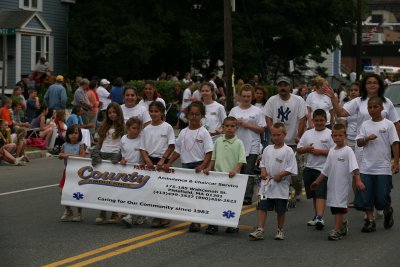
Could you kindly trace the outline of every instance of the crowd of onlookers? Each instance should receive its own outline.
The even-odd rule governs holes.
[[[73,86],[73,98],[72,103],[68,103],[67,90],[64,86],[64,77],[59,75],[54,78],[55,82],[48,87],[43,95],[43,99],[39,99],[40,87],[28,86],[31,82],[27,76],[23,75],[21,81],[17,83],[11,96],[2,98],[0,114],[1,122],[1,147],[2,158],[7,162],[19,165],[24,164],[30,160],[25,152],[27,138],[30,145],[50,150],[62,143],[68,126],[78,124],[81,128],[89,130],[89,140],[86,144],[91,145],[96,143],[98,137],[95,133],[99,123],[104,119],[107,106],[112,102],[119,103],[125,113],[125,121],[133,114],[138,116],[138,106],[142,106],[141,116],[145,118],[144,112],[152,101],[157,100],[162,102],[167,110],[171,110],[170,114],[166,114],[166,121],[178,128],[182,129],[187,126],[187,106],[194,101],[211,101],[220,104],[225,108],[225,76],[219,77],[213,72],[206,77],[199,74],[192,76],[188,71],[181,78],[178,70],[172,75],[167,75],[163,71],[156,80],[168,80],[176,82],[172,97],[168,104],[157,90],[153,81],[147,81],[142,94],[137,96],[137,89],[132,87],[134,93],[130,95],[125,95],[126,87],[122,78],[116,78],[111,87],[111,82],[106,79],[94,79],[90,81],[85,78],[77,77]],[[262,108],[269,97],[265,87],[261,86],[259,74],[255,74],[248,82],[255,88],[255,94],[251,102],[257,107]],[[312,95],[315,90],[315,80],[311,82],[311,87],[306,83],[299,83],[295,85],[292,92],[306,100],[308,95]],[[40,86],[43,82],[42,77],[49,75],[45,61],[38,64],[35,81]],[[342,83],[336,92],[342,105],[348,100],[350,95]],[[199,85],[204,81],[209,82],[212,93],[210,100],[204,100],[208,98],[207,93],[201,92]],[[245,82],[240,79],[235,83],[238,90]],[[268,131],[266,131],[262,140],[263,145],[267,144]],[[205,126],[213,128],[213,125],[209,126],[206,119]],[[312,123],[309,115],[308,123]],[[235,104],[239,104],[238,98]],[[149,119],[143,123],[149,123]]]

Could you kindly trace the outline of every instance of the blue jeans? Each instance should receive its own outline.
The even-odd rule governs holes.
[[[361,179],[365,186],[364,192],[360,192],[359,190],[356,190],[355,197],[354,206],[357,208],[368,211],[373,211],[374,207],[378,210],[385,210],[391,206],[391,201],[390,192],[393,187],[392,182],[392,175],[376,175],[362,174],[361,172]]]

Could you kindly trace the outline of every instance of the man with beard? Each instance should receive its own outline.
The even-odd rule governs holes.
[[[303,98],[297,95],[291,94],[291,82],[288,77],[282,76],[277,81],[278,94],[269,98],[263,110],[267,123],[267,127],[271,130],[272,125],[277,122],[280,122],[284,124],[287,131],[287,134],[285,138],[285,143],[295,151],[298,143],[306,127],[306,104]],[[292,176],[292,185],[295,190],[296,199],[300,198],[302,187],[302,178],[300,174],[302,173],[302,165],[300,161],[299,155],[296,155],[297,163],[299,169],[298,176]]]

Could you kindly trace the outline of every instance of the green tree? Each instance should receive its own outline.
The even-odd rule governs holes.
[[[156,78],[162,70],[171,73],[175,70],[188,71],[192,65],[206,74],[215,69],[217,60],[224,60],[223,13],[223,0],[159,0],[155,1],[123,0],[114,1],[100,0],[77,1],[71,9],[69,62],[71,75],[82,74],[88,77],[95,75],[112,78],[119,76],[130,79]],[[253,73],[262,72],[266,77],[281,72],[286,73],[288,61],[294,59],[301,67],[308,55],[317,56],[322,52],[337,47],[336,36],[351,30],[355,22],[355,6],[353,1],[343,0],[236,0],[236,12],[232,14],[233,42],[233,57],[236,76],[248,80]]]

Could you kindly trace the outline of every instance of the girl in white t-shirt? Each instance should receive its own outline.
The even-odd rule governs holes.
[[[148,79],[145,83],[142,96],[142,100],[140,100],[139,105],[143,106],[148,110],[149,110],[149,106],[152,102],[157,101],[161,102],[163,105],[165,109],[166,106],[165,101],[162,99],[156,89],[155,84],[153,81],[149,80]]]
[[[357,133],[357,120],[358,114],[354,114],[352,115],[347,117],[341,118],[344,122],[347,128],[347,145],[352,148],[353,152],[355,149],[355,141]],[[354,99],[360,96],[359,82],[355,82],[351,84],[350,91],[350,100]]]
[[[108,106],[106,110],[106,116],[101,125],[98,131],[99,137],[99,141],[98,143],[92,152],[91,156],[92,160],[92,165],[94,166],[98,164],[103,160],[110,160],[114,164],[118,163],[121,159],[121,148],[120,143],[121,139],[125,132],[125,126],[123,118],[123,114],[120,105],[115,102],[111,102]],[[97,225],[105,222],[106,218],[106,211],[101,211],[95,221]],[[119,216],[117,212],[113,212],[110,219],[109,218],[108,223],[117,223],[119,219]]]
[[[267,101],[267,94],[264,88],[265,87],[260,86],[256,86],[254,87],[255,93],[255,95],[253,100],[252,103],[254,106],[260,108],[262,111]]]
[[[224,106],[215,101],[214,102],[215,89],[212,84],[207,82],[203,82],[200,86],[200,90],[202,98],[202,100],[206,110],[205,116],[202,121],[202,125],[207,129],[210,134],[212,138],[213,142],[215,142],[222,132],[222,125],[223,121],[226,117],[226,112]]]
[[[196,173],[199,173],[207,167],[210,161],[213,149],[213,143],[210,135],[206,129],[201,125],[201,121],[205,114],[205,107],[201,102],[195,101],[188,106],[188,112],[189,126],[181,131],[176,141],[175,150],[169,161],[164,167],[164,171],[168,171],[173,162],[180,157],[183,168],[194,169]],[[192,223],[189,227],[189,232],[199,232],[201,227],[199,223]]]
[[[175,146],[175,138],[174,131],[171,125],[163,121],[163,117],[165,112],[165,107],[161,102],[155,101],[149,105],[149,111],[151,119],[152,119],[151,124],[144,128],[142,135],[142,140],[140,148],[141,153],[147,168],[154,169],[154,165],[156,165],[156,169],[160,170],[168,160],[167,160],[174,150]],[[161,227],[169,224],[171,220],[165,219],[154,218],[152,222],[152,227]]]
[[[393,226],[393,209],[391,206],[391,201],[390,192],[393,187],[392,182],[392,175],[399,172],[399,138],[393,123],[382,116],[383,106],[383,100],[378,96],[372,97],[368,100],[368,109],[371,119],[366,121],[362,124],[356,139],[357,145],[364,148],[360,168],[361,178],[366,187],[365,192],[356,191],[354,205],[366,211],[367,218],[361,232],[372,232],[376,230],[376,226],[373,213],[374,207],[378,210],[384,210],[384,226],[387,230]],[[391,155],[391,150],[393,153],[393,161]]]
[[[254,88],[249,84],[244,84],[240,89],[238,94],[239,98],[239,106],[234,107],[228,115],[234,117],[238,120],[238,129],[236,133],[237,137],[244,143],[247,163],[244,172],[246,174],[250,174],[245,194],[244,205],[251,205],[254,189],[254,168],[257,158],[260,153],[260,148],[261,142],[260,135],[264,132],[266,125],[266,121],[262,111],[251,104],[252,100],[254,97]]]
[[[123,111],[124,120],[125,124],[127,122],[129,118],[136,117],[140,120],[141,120],[145,128],[151,121],[148,111],[145,106],[139,105],[137,103],[137,92],[135,87],[126,87],[124,90],[124,103],[126,104],[121,105],[122,113]]]
[[[126,124],[127,134],[122,137],[120,142],[121,146],[121,154],[122,158],[120,162],[121,165],[126,165],[126,163],[135,164],[143,164],[143,160],[140,151],[141,136],[140,134],[142,129],[143,123],[138,117],[132,117],[127,120]],[[145,216],[136,215],[128,214],[121,219],[121,222],[127,226],[127,227],[131,227],[133,225],[141,225],[145,223],[147,219]]]
[[[327,116],[327,120],[326,124],[329,129],[333,123],[335,118],[334,117],[333,107],[330,98],[324,94],[323,87],[328,85],[327,80],[319,76],[315,78],[316,90],[308,95],[306,100],[307,110],[308,128],[314,128],[312,117],[313,112],[317,109],[322,109],[326,112]]]

